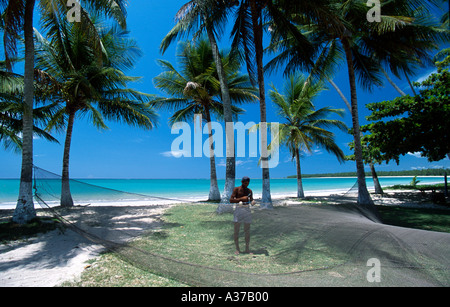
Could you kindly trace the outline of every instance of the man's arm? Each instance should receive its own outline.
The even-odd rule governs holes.
[[[253,192],[254,191],[250,190],[249,201],[249,202],[253,207],[256,203],[253,198]]]
[[[249,198],[249,202],[252,202],[254,200],[253,197],[253,192],[250,188],[249,190],[250,190]]]
[[[234,188],[233,192],[230,198],[230,203],[238,203],[242,201],[243,202],[248,202],[248,198],[249,197],[245,196],[238,198],[237,197],[238,188]]]
[[[237,200],[237,194],[238,188],[234,188],[232,194],[230,198],[230,203],[239,203],[239,200]]]

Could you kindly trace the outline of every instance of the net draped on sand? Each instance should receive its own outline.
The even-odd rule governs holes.
[[[76,207],[68,208],[58,207],[61,193],[61,177],[36,167],[34,178],[35,198],[41,206],[55,215],[69,228],[95,243],[100,244],[124,260],[143,270],[193,286],[366,286],[450,286],[450,234],[391,226],[376,220],[371,210],[363,209],[356,204],[356,196],[350,192],[339,196],[339,204],[315,204],[281,203],[270,210],[254,208],[252,214],[251,237],[251,254],[234,255],[233,226],[233,213],[216,214],[217,204],[181,201],[174,208],[185,211],[183,220],[173,220],[170,212],[161,220],[158,215],[149,220],[149,209],[158,209],[164,202],[177,200],[171,198],[129,193],[88,184],[75,180],[69,182]],[[89,201],[94,195],[101,195],[105,198],[98,202]],[[241,250],[244,245],[243,233],[241,235]]]

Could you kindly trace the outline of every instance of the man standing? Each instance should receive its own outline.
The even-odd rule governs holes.
[[[251,212],[250,205],[254,205],[253,195],[252,191],[248,187],[250,181],[250,177],[242,177],[242,185],[238,187],[235,187],[230,198],[230,203],[237,203],[236,207],[234,211],[234,239],[236,247],[236,255],[240,254],[239,242],[239,238],[240,224],[244,222],[244,229],[246,246],[245,253],[250,253],[249,247],[250,239],[250,225],[252,220],[251,216]]]

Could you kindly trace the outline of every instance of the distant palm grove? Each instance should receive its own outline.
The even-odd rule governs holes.
[[[267,130],[267,103],[275,104],[281,126],[277,141],[288,149],[297,167],[298,197],[304,197],[301,181],[300,157],[317,145],[333,154],[339,163],[349,158],[355,161],[358,184],[358,204],[372,209],[373,202],[366,186],[364,165],[369,164],[373,173],[375,164],[394,159],[409,152],[418,152],[432,160],[450,157],[450,141],[436,149],[438,140],[448,136],[449,76],[449,31],[448,0],[402,0],[380,1],[379,12],[365,0],[194,0],[185,2],[175,16],[166,17],[176,21],[159,46],[163,58],[170,45],[183,41],[179,46],[177,64],[158,58],[162,73],[154,76],[154,85],[162,95],[152,95],[134,90],[133,85],[140,77],[127,75],[142,54],[127,27],[126,0],[80,0],[79,22],[74,22],[67,15],[72,8],[64,0],[0,0],[1,20],[0,24],[4,45],[4,59],[0,59],[0,142],[6,150],[14,150],[22,155],[19,196],[12,221],[23,224],[36,217],[32,190],[33,158],[33,136],[38,135],[52,142],[58,142],[51,133],[65,131],[60,205],[68,208],[74,205],[70,189],[70,150],[74,121],[86,116],[97,129],[107,129],[106,121],[114,121],[148,130],[155,129],[159,123],[158,110],[170,110],[172,123],[201,114],[207,123],[214,119],[224,124],[237,121],[248,103],[258,103],[262,150],[260,159],[262,184],[262,208],[272,208],[270,188],[270,172],[267,161],[272,149]],[[399,100],[372,106],[377,112],[371,120],[377,121],[391,115],[405,118],[393,126],[378,124],[360,127],[359,110],[372,101],[360,101],[356,86],[368,91],[391,84],[399,93]],[[220,202],[218,212],[225,210],[235,183],[236,171],[235,155],[227,149],[225,186],[218,187],[215,169],[214,145],[210,142],[210,199]],[[441,119],[427,122],[426,139],[407,140],[408,131],[415,130],[427,116],[415,116],[413,124],[408,119],[408,108],[401,113],[390,113],[408,104],[429,106]],[[328,84],[343,98],[341,104],[318,109],[314,104],[315,99]],[[334,139],[334,129],[347,130],[353,137],[353,157],[345,157]],[[427,92],[409,80],[419,69],[430,66],[439,68],[432,80],[425,84]],[[284,88],[278,89],[265,83],[266,74],[282,71],[286,79]],[[333,81],[334,76],[342,67],[348,72],[348,93],[344,93]],[[392,80],[392,76],[409,81],[415,97],[407,96]],[[382,137],[397,127],[392,134],[405,142],[396,141],[387,147],[382,145]],[[339,118],[344,113],[343,104],[351,115],[351,126],[347,127]],[[24,60],[24,75],[14,72],[15,64]],[[219,50],[219,43],[223,38],[231,41],[226,50]],[[40,18],[40,30],[33,29],[33,17]],[[235,142],[233,134],[226,134],[227,144]]]

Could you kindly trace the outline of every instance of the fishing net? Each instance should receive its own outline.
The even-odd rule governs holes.
[[[264,286],[275,287],[308,286],[450,286],[450,234],[390,226],[382,223],[372,209],[358,207],[354,193],[345,193],[324,204],[315,199],[301,202],[294,198],[275,201],[273,210],[261,209],[257,204],[252,210],[252,222],[250,230],[250,254],[244,253],[235,256],[233,213],[216,214],[217,203],[185,201],[181,199],[126,192],[97,186],[81,181],[71,180],[70,186],[76,207],[63,208],[58,205],[61,192],[61,177],[35,167],[35,198],[41,206],[59,218],[69,228],[97,244],[102,245],[125,261],[143,270],[192,286]],[[245,247],[243,230],[241,226],[240,241],[241,251]]]

